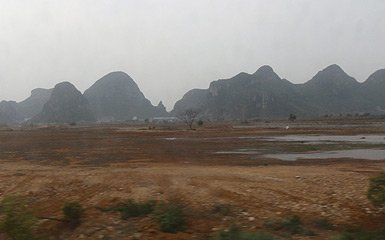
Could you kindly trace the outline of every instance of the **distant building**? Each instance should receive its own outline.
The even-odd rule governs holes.
[[[173,123],[181,121],[176,117],[155,117],[150,120],[153,123]]]

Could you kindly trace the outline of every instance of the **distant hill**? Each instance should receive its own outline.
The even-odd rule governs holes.
[[[157,107],[153,106],[150,101],[146,98],[132,78],[123,72],[113,72],[104,76],[98,80],[88,89],[83,94],[90,104],[91,109],[98,120],[130,120],[135,117],[144,119],[145,118],[160,116],[165,116],[168,114],[162,103]]]
[[[20,122],[23,120],[23,116],[17,111],[17,103],[13,101],[1,101],[0,104],[0,124],[12,124]]]
[[[291,113],[300,116],[312,117],[327,114],[337,114],[360,113],[366,112],[375,113],[385,112],[385,70],[380,70],[370,76],[366,82],[360,83],[348,75],[337,65],[333,64],[320,71],[310,80],[303,84],[294,84],[278,76],[270,66],[262,66],[253,74],[241,73],[229,79],[224,79],[211,82],[208,89],[191,90],[185,94],[181,100],[177,101],[172,112],[176,115],[190,108],[198,109],[202,115],[215,120],[228,119],[273,118],[287,118]]]
[[[31,91],[31,96],[24,100],[18,103],[11,101],[2,101],[0,104],[0,123],[12,124],[21,123],[35,116],[42,111],[44,105],[48,100],[51,94],[52,89],[44,89],[38,88]]]
[[[185,94],[182,99],[176,102],[172,111],[173,114],[176,115],[180,114],[187,109],[203,109],[204,107],[204,103],[205,105],[208,100],[209,92],[207,89],[192,89]]]
[[[362,91],[364,96],[367,100],[368,104],[367,108],[368,112],[376,112],[385,113],[385,69],[382,69],[377,71],[371,75],[369,77],[362,85]]]
[[[213,120],[236,120],[281,118],[287,118],[291,113],[301,117],[314,117],[326,115],[352,114],[361,113],[385,114],[385,69],[375,71],[365,82],[360,83],[346,73],[338,65],[333,64],[320,71],[311,79],[307,82],[302,84],[294,84],[278,76],[271,67],[266,65],[261,67],[253,74],[240,73],[230,79],[222,79],[211,82],[207,89],[193,89],[187,92],[180,100],[176,102],[172,111],[169,114],[161,101],[156,107],[146,98],[132,78],[124,72],[111,72],[98,80],[82,94],[69,82],[58,83],[54,89],[35,89],[31,92],[31,96],[21,102],[5,101],[0,102],[0,124],[18,124],[28,120],[33,122],[56,123],[66,123],[82,121],[119,121],[157,117],[178,116],[189,109],[199,110],[201,116]]]
[[[207,90],[193,90],[189,92],[179,101],[175,105],[174,112],[183,112],[183,108],[196,108],[200,110],[202,114],[206,115],[214,119],[240,119],[272,117],[277,117],[286,116],[291,113],[296,112],[300,112],[303,110],[298,106],[303,104],[299,100],[295,90],[295,86],[288,81],[279,77],[270,66],[262,66],[253,74],[241,73],[229,79],[218,80],[211,83]]]
[[[313,115],[320,114],[342,114],[356,112],[360,112],[365,110],[365,104],[366,100],[361,93],[361,84],[344,72],[339,66],[334,64],[327,67],[321,71],[320,71],[309,81],[302,85],[298,85],[297,88],[302,101],[306,102],[311,107],[308,109]]]
[[[94,121],[95,119],[90,109],[88,102],[80,92],[71,83],[67,82],[63,82],[56,85],[52,91],[49,100],[45,103],[41,112],[31,120],[32,122],[53,123],[67,123],[83,121]]]
[[[51,95],[52,91],[52,89],[46,89],[38,88],[31,91],[31,96],[21,102],[17,103],[17,108],[18,112],[22,115],[24,119],[29,119],[35,116],[42,111],[44,105],[49,99]]]

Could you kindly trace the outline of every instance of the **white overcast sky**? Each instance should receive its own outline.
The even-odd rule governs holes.
[[[119,70],[126,72],[135,80],[147,98],[155,105],[162,99],[169,111],[185,92],[193,88],[207,88],[212,80],[231,77],[240,72],[254,73],[261,65],[268,64],[283,78],[295,83],[305,82],[327,65],[337,63],[350,75],[362,82],[374,71],[385,67],[385,0],[187,0],[0,0],[0,100],[21,100],[29,96],[31,90],[37,87],[50,88],[60,81],[70,81],[82,92],[108,72]]]

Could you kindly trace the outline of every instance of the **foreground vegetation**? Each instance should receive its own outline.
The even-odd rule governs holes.
[[[63,217],[59,219],[38,217],[31,209],[26,198],[18,196],[8,196],[3,199],[0,205],[1,214],[0,231],[6,234],[10,239],[19,240],[33,240],[44,239],[43,235],[37,234],[38,222],[39,219],[54,220],[68,225],[72,230],[81,224],[85,211],[82,205],[77,202],[69,202],[65,203],[62,209]],[[143,202],[138,202],[130,199],[109,207],[96,207],[104,213],[111,213],[116,212],[120,213],[120,219],[125,220],[150,217],[158,223],[159,230],[171,234],[189,230],[189,219],[192,211],[179,202],[175,201],[165,202],[159,202],[151,200]],[[307,228],[300,217],[295,214],[279,220],[267,220],[265,224],[265,230],[259,231],[251,231],[242,228],[236,224],[232,224],[226,229],[220,230],[213,234],[207,239],[216,240],[277,240],[290,239],[292,235],[317,236],[316,232]],[[371,231],[355,228],[349,228],[331,238],[331,240],[381,240],[385,239],[385,231]],[[312,227],[321,230],[333,230],[335,226],[326,219],[322,218],[316,218],[313,221]],[[229,206],[221,205],[217,205],[212,208],[211,214],[217,214],[225,216],[232,215],[231,211]],[[371,179],[371,184],[368,193],[369,197],[373,192],[372,188],[379,189],[377,184],[384,175],[380,175]],[[375,199],[374,204],[380,204],[377,197]],[[380,193],[375,191],[376,194]]]

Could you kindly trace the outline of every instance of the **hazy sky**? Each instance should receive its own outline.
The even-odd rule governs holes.
[[[38,87],[50,88],[60,81],[70,81],[82,92],[108,72],[119,70],[126,72],[135,80],[147,98],[155,105],[162,99],[169,110],[185,92],[193,88],[207,88],[212,80],[231,77],[240,72],[254,73],[261,65],[270,64],[280,76],[296,83],[306,82],[318,71],[330,64],[337,62],[348,74],[363,82],[375,70],[385,67],[385,0],[174,0],[0,0],[0,99],[19,101],[29,96],[31,89]]]

